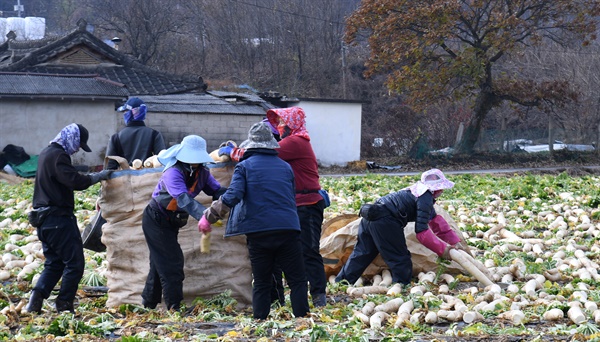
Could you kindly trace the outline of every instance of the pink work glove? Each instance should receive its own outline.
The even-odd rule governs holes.
[[[207,220],[205,215],[202,215],[202,216],[198,223],[198,230],[202,233],[208,233],[212,230],[210,222]]]
[[[440,240],[434,235],[430,229],[426,230],[416,234],[416,238],[426,247],[441,257],[449,255],[447,253],[445,254],[446,250],[449,246],[445,243]]]
[[[449,244],[454,245],[461,242],[460,238],[441,215],[436,215],[433,219],[429,221],[429,227],[437,237]]]

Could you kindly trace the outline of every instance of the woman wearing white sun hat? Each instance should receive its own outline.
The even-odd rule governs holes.
[[[354,250],[336,278],[337,282],[346,280],[353,285],[379,253],[392,272],[392,280],[396,283],[409,284],[412,276],[412,264],[410,255],[403,232],[407,222],[415,222],[415,231],[417,239],[425,246],[442,258],[449,259],[449,249],[456,247],[462,249],[460,238],[451,228],[442,216],[438,215],[434,209],[434,203],[444,190],[452,188],[455,184],[448,180],[440,170],[432,169],[423,173],[420,180],[411,186],[380,198],[373,204],[363,205],[360,211],[361,220]]]
[[[143,214],[142,227],[150,252],[150,268],[142,295],[142,302],[145,307],[154,309],[163,298],[168,309],[178,310],[183,299],[184,257],[177,239],[180,228],[186,225],[189,215],[200,221],[206,208],[194,198],[202,191],[216,200],[226,189],[221,187],[219,183],[204,165],[213,161],[206,149],[206,141],[198,135],[190,135],[183,138],[182,142],[159,154],[158,159],[165,167],[162,175]],[[199,225],[201,232],[207,231]]]

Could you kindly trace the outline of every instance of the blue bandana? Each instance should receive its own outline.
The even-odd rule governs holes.
[[[123,114],[125,123],[127,125],[132,121],[144,121],[146,117],[147,109],[147,105],[143,104],[139,107],[133,108],[127,111]]]
[[[80,133],[79,128],[76,123],[72,123],[61,130],[57,135],[50,143],[56,142],[63,147],[67,154],[72,155],[78,151],[80,147]]]

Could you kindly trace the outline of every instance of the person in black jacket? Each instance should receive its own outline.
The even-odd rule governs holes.
[[[362,205],[359,214],[362,218],[359,227],[356,244],[349,258],[335,279],[337,283],[345,279],[351,284],[355,283],[372,261],[380,254],[391,271],[393,283],[409,284],[412,277],[412,266],[411,255],[407,247],[404,232],[404,228],[408,222],[415,222],[415,231],[417,240],[440,257],[448,260],[450,249],[455,248],[468,251],[468,249],[442,216],[437,214],[434,209],[435,200],[442,194],[443,190],[452,188],[455,184],[448,180],[440,170],[432,169],[422,173],[420,181],[409,187],[382,197],[371,204]]]
[[[37,235],[42,244],[45,260],[43,272],[34,287],[26,311],[31,312],[41,313],[44,299],[48,298],[55,286],[62,277],[62,281],[58,295],[55,302],[57,312],[66,311],[74,312],[74,301],[77,289],[84,271],[84,258],[82,241],[74,212],[74,190],[83,190],[100,181],[108,179],[112,171],[106,170],[86,175],[80,174],[72,164],[71,155],[82,149],[87,152],[92,152],[87,144],[89,133],[84,126],[73,123],[63,128],[60,132],[39,155],[32,204],[38,222],[33,223],[37,228]]]
[[[117,133],[111,136],[106,153],[107,156],[119,156],[125,158],[130,164],[136,159],[145,160],[153,155],[157,155],[160,151],[166,149],[163,137],[160,132],[145,125],[144,121],[146,117],[147,107],[145,103],[137,97],[131,97],[124,105],[118,108],[118,111],[124,111],[124,119],[126,127]],[[107,168],[113,170],[118,168],[118,163],[113,160],[109,160]]]

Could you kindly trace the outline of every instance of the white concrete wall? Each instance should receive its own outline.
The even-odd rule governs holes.
[[[324,102],[308,101],[300,101],[297,106],[303,108],[306,114],[306,121],[307,129],[311,138],[311,144],[318,160],[319,164],[323,166],[329,166],[336,165],[345,166],[348,162],[360,160],[361,128],[362,104],[358,103]]]
[[[72,156],[73,164],[78,165],[86,165],[91,166],[102,165],[109,138],[117,129],[118,120],[122,120],[121,114],[114,111],[114,101],[108,101],[83,102],[77,101],[18,101],[1,99],[0,104],[0,151],[8,144],[22,146],[29,155],[37,155],[59,133],[62,128],[71,123],[83,124],[88,130],[90,134],[88,144],[93,152],[88,153],[81,150]]]

